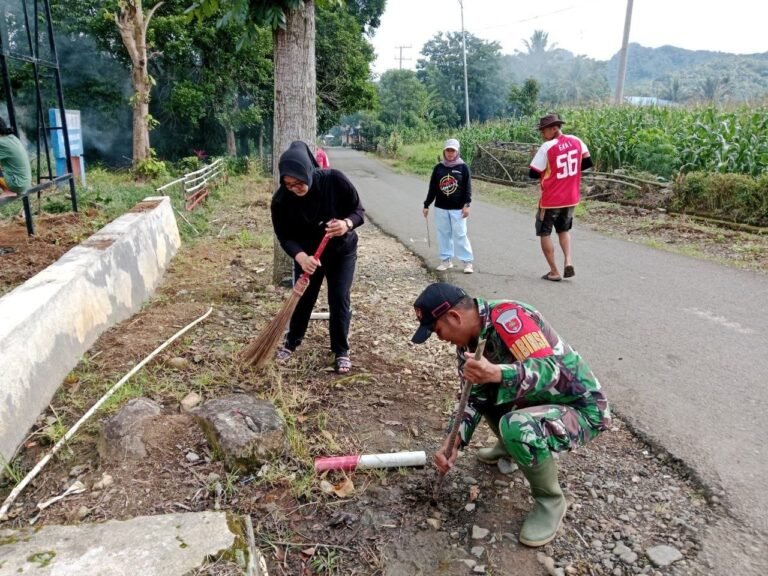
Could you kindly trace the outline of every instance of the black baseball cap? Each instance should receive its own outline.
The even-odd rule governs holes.
[[[464,290],[454,285],[440,282],[429,285],[418,297],[414,303],[414,308],[420,323],[419,327],[412,338],[412,342],[419,344],[424,342],[431,336],[436,320],[442,316],[460,301],[468,295]]]

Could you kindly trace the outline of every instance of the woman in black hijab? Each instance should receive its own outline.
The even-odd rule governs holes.
[[[351,318],[350,293],[356,263],[358,238],[355,229],[364,223],[364,209],[355,188],[343,173],[334,169],[321,170],[307,144],[295,140],[281,156],[279,162],[280,186],[273,196],[271,210],[273,227],[281,247],[294,261],[294,281],[304,272],[311,274],[309,285],[301,298],[291,319],[284,343],[277,353],[278,360],[287,360],[303,339],[324,278],[328,278],[328,289],[330,346],[335,356],[335,369],[337,373],[348,373],[352,366],[349,354],[348,332]],[[312,256],[326,234],[331,238],[319,261]]]

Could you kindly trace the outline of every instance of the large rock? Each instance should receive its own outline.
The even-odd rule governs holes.
[[[161,406],[148,398],[137,398],[131,400],[104,424],[101,436],[98,443],[98,450],[101,457],[108,460],[139,459],[146,457],[147,453],[143,438],[146,425],[154,418],[161,414]]]
[[[253,398],[245,394],[236,394],[225,398],[210,400],[191,412],[201,426],[211,447],[231,469],[256,470],[265,463],[283,454],[287,447],[283,423],[274,405],[270,402]]]

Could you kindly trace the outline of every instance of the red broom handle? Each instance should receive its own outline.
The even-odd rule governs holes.
[[[309,278],[311,274],[307,272],[303,272],[297,280],[293,289],[297,294],[302,295],[306,289],[309,282]],[[330,237],[327,233],[322,239],[313,256],[315,260],[319,261],[320,258],[330,239]]]

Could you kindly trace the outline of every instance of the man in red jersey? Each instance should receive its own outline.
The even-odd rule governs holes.
[[[575,272],[572,262],[570,232],[572,226],[574,210],[580,199],[581,172],[593,165],[587,146],[578,137],[561,133],[561,126],[565,123],[558,114],[551,113],[542,117],[537,127],[542,136],[544,143],[538,150],[529,167],[530,178],[540,179],[541,193],[537,213],[535,228],[540,240],[541,247],[550,269],[541,279],[557,281],[574,276]],[[556,265],[554,245],[550,237],[553,227],[557,233],[560,246],[564,256],[564,271],[562,277]]]

